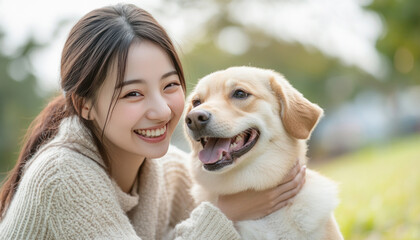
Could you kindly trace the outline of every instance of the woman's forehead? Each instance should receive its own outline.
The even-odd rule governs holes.
[[[171,60],[165,50],[156,44],[149,41],[142,41],[141,43],[133,42],[130,47],[128,52],[124,79],[149,78],[154,78],[159,77],[168,72],[175,69]]]
[[[144,41],[140,42],[136,41],[130,45],[126,60],[125,71],[120,82],[118,78],[118,75],[122,69],[119,66],[117,56],[110,62],[106,78],[103,85],[108,85],[109,88],[115,88],[123,83],[121,82],[139,79],[146,82],[159,80],[167,73],[175,71],[175,68],[168,54],[158,45],[149,41]]]

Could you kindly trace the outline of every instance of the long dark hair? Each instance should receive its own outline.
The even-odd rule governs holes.
[[[31,124],[28,130],[20,153],[15,166],[9,173],[0,190],[0,219],[2,218],[10,203],[21,179],[26,162],[36,153],[41,146],[51,140],[57,133],[62,119],[70,116],[77,115],[84,126],[89,130],[95,144],[109,171],[109,160],[102,143],[104,129],[98,131],[92,122],[81,117],[82,108],[84,101],[91,100],[94,106],[97,91],[103,83],[110,65],[116,62],[118,69],[116,87],[123,81],[127,57],[129,48],[133,41],[150,41],[161,47],[169,56],[178,74],[185,93],[186,86],[182,67],[174,46],[166,32],[154,18],[146,11],[130,4],[120,4],[93,10],[80,19],[71,30],[62,52],[61,65],[61,87],[64,93],[51,101],[35,119]],[[116,102],[116,98],[120,93],[121,89],[115,89],[108,111],[108,117],[112,110],[112,104]]]

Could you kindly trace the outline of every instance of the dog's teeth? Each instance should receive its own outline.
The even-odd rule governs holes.
[[[223,154],[220,154],[220,156],[218,160],[221,160],[223,158]]]

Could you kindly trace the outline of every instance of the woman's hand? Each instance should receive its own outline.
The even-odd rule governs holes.
[[[232,221],[253,220],[259,219],[272,213],[287,205],[290,199],[296,195],[300,190],[305,182],[306,166],[301,167],[297,164],[289,173],[281,184],[273,188],[261,191],[249,190],[230,195],[219,196],[217,205],[222,212]]]

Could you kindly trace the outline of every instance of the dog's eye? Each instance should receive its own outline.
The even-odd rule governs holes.
[[[240,89],[236,90],[235,90],[232,96],[233,97],[239,99],[243,99],[247,98],[250,94],[242,90],[238,90]]]
[[[193,100],[192,103],[193,107],[196,107],[201,104],[201,101],[197,99],[198,100]]]

